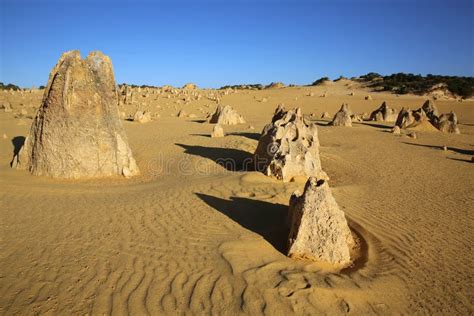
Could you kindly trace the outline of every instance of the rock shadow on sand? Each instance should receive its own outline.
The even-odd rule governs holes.
[[[474,150],[464,149],[453,147],[449,147],[448,145],[447,150],[450,151],[451,151],[459,154],[473,156],[474,154]],[[414,143],[407,142],[403,142],[401,143],[413,146],[424,147],[434,149],[443,150],[443,146],[433,145],[418,144]]]
[[[216,163],[222,166],[229,171],[248,171],[252,170],[252,155],[248,152],[242,150],[230,148],[207,147],[201,146],[197,146],[181,144],[175,144],[185,149],[185,153],[198,156],[212,160]]]
[[[261,236],[280,252],[286,255],[287,247],[288,229],[286,224],[286,220],[289,207],[284,205],[251,199],[238,197],[232,197],[228,200],[200,193],[195,193],[199,198],[211,207],[238,223],[243,227],[256,233]]]
[[[15,156],[18,154],[25,141],[26,138],[23,136],[15,136],[11,141],[14,147],[13,154]]]

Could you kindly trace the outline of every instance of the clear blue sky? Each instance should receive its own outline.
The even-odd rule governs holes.
[[[284,83],[307,84],[323,76],[357,76],[372,71],[384,74],[403,72],[474,76],[473,0],[419,1],[414,0],[278,1],[198,1],[98,1],[0,0],[1,46],[0,81],[17,84],[23,87],[45,85],[50,71],[64,50],[80,49],[83,58],[92,50],[101,50],[112,58],[117,82],[157,85],[170,84],[179,86],[191,81],[202,87],[218,87],[224,84],[286,82]]]

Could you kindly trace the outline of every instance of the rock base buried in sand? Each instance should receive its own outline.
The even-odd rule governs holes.
[[[316,176],[327,179],[327,175],[322,171],[319,153],[319,143],[316,124],[305,124],[300,108],[286,111],[283,106],[279,106],[276,110],[272,119],[272,123],[266,125],[262,132],[253,158],[253,162],[256,170],[268,175],[287,182],[297,176]]]
[[[288,222],[290,226],[290,231],[288,241],[288,256],[298,258],[302,258],[334,264],[340,267],[345,267],[351,263],[350,253],[355,243],[345,217],[344,213],[339,207],[332,194],[327,181],[311,177],[306,184],[302,196],[295,193],[291,196],[290,201],[288,217]]]
[[[82,60],[79,51],[71,51],[63,54],[51,73],[44,94],[42,103],[33,122],[23,146],[12,162],[12,167],[29,170],[32,174],[63,178],[102,177],[117,175],[131,176],[140,173],[130,150],[124,129],[119,118],[118,103],[118,95],[111,60],[100,52],[92,52],[86,59]]]
[[[225,125],[233,125],[246,123],[242,116],[238,114],[236,110],[234,110],[231,106],[227,105],[223,106],[222,105],[218,105],[214,114],[210,117],[209,122],[210,123]]]

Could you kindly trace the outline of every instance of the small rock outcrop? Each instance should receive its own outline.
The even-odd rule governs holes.
[[[214,127],[212,132],[211,135],[212,138],[222,137],[226,136],[225,135],[224,131],[221,125],[217,124]]]
[[[331,117],[329,113],[327,112],[323,112],[321,115],[321,119],[330,119]]]
[[[397,119],[395,125],[402,129],[406,128],[412,125],[415,121],[411,110],[410,109],[406,109],[403,107],[399,113],[397,117]]]
[[[11,103],[4,101],[6,102],[4,102],[0,105],[0,109],[3,109],[5,113],[6,112],[12,112],[12,108],[10,104]]]
[[[229,125],[244,124],[245,122],[244,118],[240,115],[231,106],[227,105],[223,106],[219,104],[216,109],[216,110],[209,119],[209,123],[219,124],[224,125]]]
[[[396,125],[391,129],[391,133],[395,134],[396,135],[400,135],[401,133],[400,127]]]
[[[124,129],[119,118],[118,103],[118,95],[111,60],[100,52],[91,52],[86,59],[81,59],[79,51],[70,51],[63,54],[58,62],[51,72],[47,86],[45,90],[42,103],[35,117],[23,146],[12,162],[12,167],[29,170],[32,174],[63,178],[100,177],[119,175],[131,176],[140,173],[130,150]]]
[[[280,105],[276,110],[272,119],[272,123],[268,124],[263,130],[253,158],[253,162],[256,170],[286,182],[297,176],[314,176],[327,179],[327,175],[321,168],[321,164],[319,154],[319,142],[316,125],[312,124],[306,124],[300,109],[298,108],[286,111],[284,107]]]
[[[322,262],[332,263],[340,267],[345,267],[351,263],[350,253],[355,243],[345,217],[344,213],[339,207],[332,194],[327,181],[323,180],[319,180],[315,177],[310,177],[305,186],[303,194],[299,195],[297,191],[291,196],[289,205],[288,220],[290,231],[288,239],[288,256],[296,258],[302,258]]]
[[[352,120],[351,118],[352,112],[349,107],[347,103],[344,103],[341,107],[339,111],[335,114],[332,121],[329,125],[336,126],[341,126],[352,127]]]
[[[421,108],[417,110],[413,111],[409,109],[402,108],[402,109],[398,115],[395,125],[403,129],[408,129],[420,131],[437,131],[436,127],[432,123],[430,119],[427,116],[424,110]]]
[[[395,122],[397,118],[397,113],[395,109],[391,109],[386,103],[385,100],[380,107],[371,113],[369,119],[370,121],[391,122]]]
[[[188,115],[186,111],[182,109],[182,110],[179,111],[177,115],[177,117],[181,118],[189,116]]]
[[[146,111],[138,111],[134,114],[133,119],[134,122],[142,123],[146,123],[151,121],[152,120],[151,115],[151,113]]]

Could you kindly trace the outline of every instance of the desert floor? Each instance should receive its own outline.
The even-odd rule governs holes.
[[[159,118],[144,124],[123,120],[132,150],[143,175],[131,179],[61,180],[32,176],[25,171],[13,170],[9,165],[14,152],[28,132],[31,119],[14,117],[23,107],[30,115],[41,102],[41,95],[20,100],[4,95],[15,109],[12,113],[0,113],[0,314],[52,313],[57,314],[197,314],[315,314],[432,313],[473,314],[474,174],[474,101],[435,101],[441,112],[455,111],[460,121],[461,135],[419,131],[417,139],[389,133],[392,123],[355,122],[351,128],[325,126],[328,121],[318,119],[322,166],[329,176],[335,198],[346,214],[352,228],[362,239],[361,257],[352,268],[336,273],[317,264],[289,259],[285,255],[287,232],[284,224],[290,194],[304,185],[304,181],[282,183],[255,172],[241,170],[240,163],[255,151],[261,129],[268,123],[277,104],[283,103],[288,107],[300,106],[305,114],[327,112],[332,115],[347,101],[355,113],[371,112],[385,100],[393,107],[419,108],[425,99],[419,96],[370,93],[374,100],[363,100],[368,93],[356,85],[344,81],[324,86],[242,91],[223,96],[221,103],[232,105],[249,123],[224,127],[227,137],[209,138],[213,125],[203,122],[205,115],[199,108],[213,110],[216,103],[204,98],[186,105],[174,103],[175,99],[158,98],[139,107],[161,114]],[[238,163],[235,167],[218,164],[218,158],[232,158]],[[196,118],[177,118],[176,114],[182,107]],[[126,105],[119,109],[133,115],[136,106]],[[319,97],[327,89],[328,97]]]

